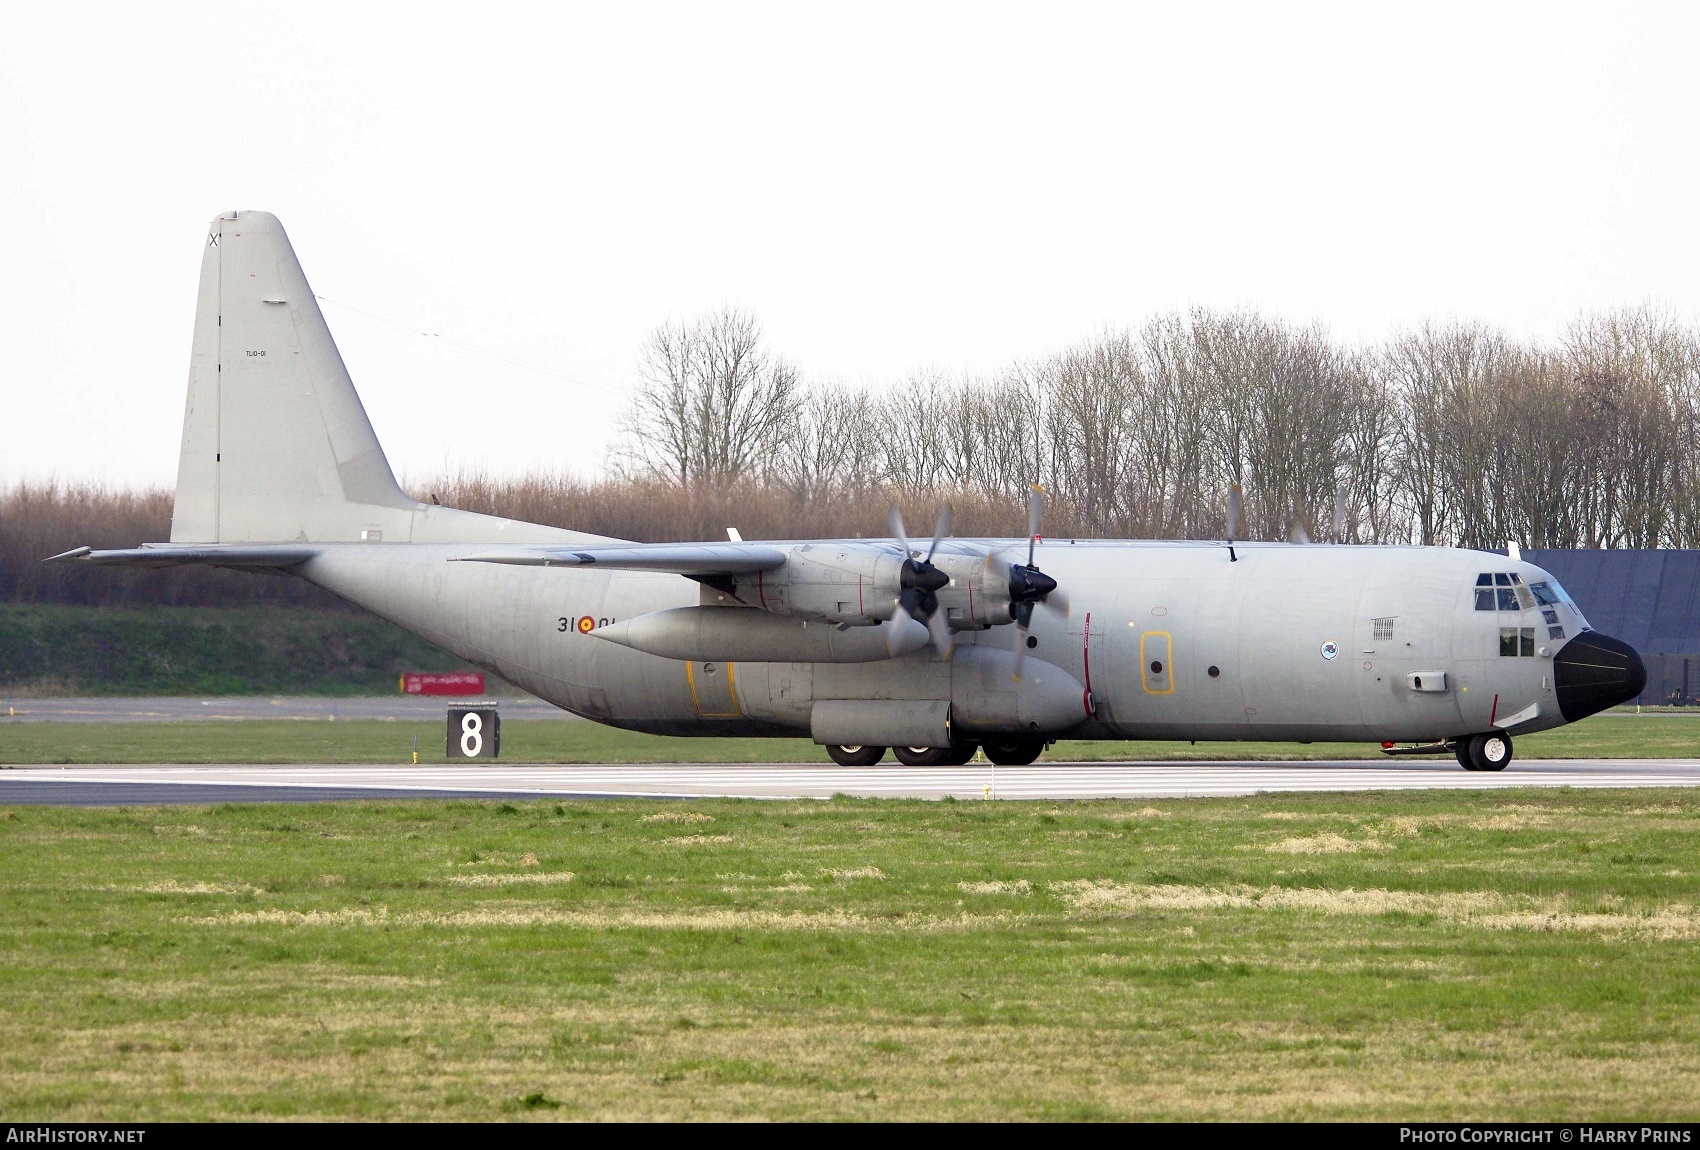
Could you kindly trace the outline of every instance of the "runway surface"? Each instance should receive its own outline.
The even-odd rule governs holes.
[[[1313,763],[1053,763],[1024,767],[909,768],[891,765],[860,769],[789,764],[708,764],[536,766],[126,766],[32,767],[0,770],[0,804],[123,805],[173,803],[315,801],[375,798],[717,797],[826,798],[834,796],[983,799],[1163,798],[1293,792],[1440,789],[1486,790],[1561,786],[1595,788],[1700,786],[1700,760],[1557,760],[1516,762],[1503,773],[1468,773],[1448,761],[1378,760]]]
[[[212,720],[413,720],[442,722],[448,705],[498,706],[503,721],[545,720],[584,721],[578,717],[536,697],[469,697],[465,698],[408,696],[399,695],[386,697],[234,696],[219,697],[57,698],[10,699],[0,703],[0,726],[8,721],[88,723],[172,722]]]

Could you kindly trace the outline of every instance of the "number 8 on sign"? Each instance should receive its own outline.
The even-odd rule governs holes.
[[[483,706],[479,707],[452,707],[448,709],[445,753],[449,759],[494,759],[499,757],[501,728],[499,711],[494,707]]]

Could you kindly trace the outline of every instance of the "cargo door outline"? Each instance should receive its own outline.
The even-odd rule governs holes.
[[[1154,696],[1166,696],[1173,693],[1175,683],[1172,664],[1172,635],[1165,631],[1147,631],[1140,635],[1139,652],[1141,683],[1144,693]],[[1154,672],[1151,665],[1155,662],[1161,669]]]
[[[685,664],[687,678],[694,707],[699,718],[742,718],[743,713],[736,697],[735,664],[731,662],[692,661]]]

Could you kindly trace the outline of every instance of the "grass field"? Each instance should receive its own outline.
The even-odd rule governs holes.
[[[281,721],[100,724],[24,723],[0,719],[0,764],[161,763],[409,763],[416,738],[421,763],[444,763],[444,724],[437,722],[377,721]],[[720,762],[827,762],[824,751],[806,739],[689,739],[635,734],[588,722],[526,721],[503,725],[502,760],[521,763]],[[1520,758],[1689,757],[1700,755],[1700,722],[1684,717],[1601,715],[1569,727],[1515,740]],[[1203,742],[1083,742],[1063,740],[1046,757],[1066,761],[1128,761],[1250,759],[1287,760],[1379,757],[1375,744],[1323,744]]]
[[[1274,795],[1248,799],[1056,804],[878,802],[435,802],[0,811],[0,1111],[13,1121],[299,1117],[504,1118],[1060,1118],[1695,1119],[1700,1095],[1700,796],[1678,791]]]

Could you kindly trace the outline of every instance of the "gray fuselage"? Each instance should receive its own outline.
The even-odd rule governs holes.
[[[1037,562],[1068,591],[1068,610],[1036,612],[1028,668],[1056,667],[1091,691],[1068,737],[1091,739],[1272,739],[1334,741],[1429,741],[1503,727],[1527,733],[1565,723],[1554,696],[1554,656],[1587,624],[1570,600],[1514,610],[1477,610],[1476,585],[1482,573],[1518,574],[1523,586],[1555,582],[1541,569],[1489,553],[1442,548],[1239,544],[1235,563],[1222,543],[1052,540],[1040,545]],[[798,663],[690,661],[662,658],[608,643],[581,629],[710,600],[702,586],[679,575],[449,562],[467,548],[426,544],[332,544],[299,570],[304,577],[577,714],[615,726],[674,735],[807,735],[813,703],[825,700],[952,699],[975,647],[1007,651],[1014,638],[1009,625],[961,633],[950,658],[925,651],[871,663]],[[1504,630],[1536,636],[1533,653],[1501,654]],[[1015,555],[1026,540],[990,541]]]

